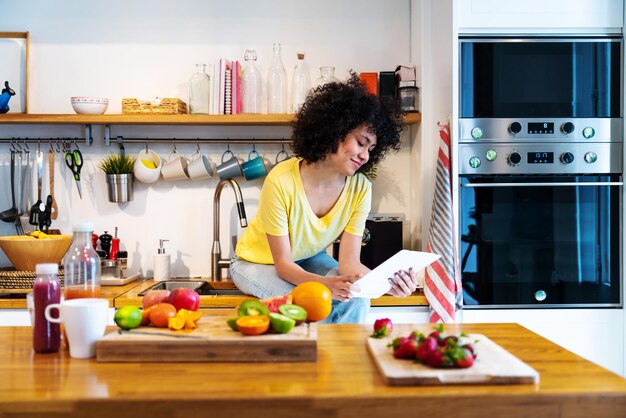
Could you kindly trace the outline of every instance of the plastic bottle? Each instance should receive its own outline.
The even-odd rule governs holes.
[[[267,88],[267,101],[268,105],[267,114],[280,114],[287,113],[287,89],[286,74],[281,57],[281,48],[280,44],[273,44],[273,59],[268,73]]]
[[[63,259],[64,271],[65,293],[64,295],[66,300],[78,298],[99,297],[101,286],[100,282],[101,276],[101,261],[99,256],[94,249],[92,244],[91,235],[93,231],[93,226],[89,223],[83,223],[73,226],[73,239],[70,247]]]
[[[293,80],[292,79],[291,104],[291,112],[296,113],[305,100],[311,85],[310,73],[307,65],[304,59],[305,54],[302,52],[298,52],[297,55],[298,60],[294,69]]]
[[[165,248],[163,247],[163,243],[169,241],[165,239],[159,239],[159,247],[157,253],[154,257],[154,281],[162,281],[170,279],[170,255],[165,253]]]
[[[255,49],[247,49],[244,55],[244,59],[246,63],[243,69],[242,86],[243,97],[242,108],[243,113],[254,114],[262,113],[262,75],[254,63],[257,58]]]
[[[196,64],[196,73],[193,74],[189,81],[189,106],[191,114],[209,114],[209,93],[210,79],[206,72],[206,64]]]
[[[60,303],[61,292],[61,288],[59,280],[57,276],[58,272],[58,265],[53,263],[36,265],[36,277],[33,288],[34,312],[33,337],[33,348],[36,353],[53,353],[59,350],[61,335],[59,323],[51,323],[45,318],[44,311],[48,305]]]

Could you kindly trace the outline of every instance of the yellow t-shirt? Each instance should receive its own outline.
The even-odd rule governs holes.
[[[292,158],[276,165],[265,179],[261,193],[257,215],[249,224],[236,246],[236,253],[239,258],[259,264],[274,264],[266,235],[282,236],[289,235],[293,260],[298,261],[315,255],[326,248],[345,231],[358,236],[362,235],[371,205],[371,182],[361,173],[347,177],[345,186],[333,208],[323,218],[318,218],[311,208],[307,199],[300,175],[300,159]]]

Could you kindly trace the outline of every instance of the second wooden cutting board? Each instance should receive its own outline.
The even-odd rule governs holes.
[[[394,358],[391,349],[386,346],[396,337],[409,335],[413,329],[412,325],[401,324],[395,327],[394,335],[381,339],[367,338],[367,347],[386,383],[390,385],[431,385],[454,384],[534,384],[539,382],[539,373],[485,336],[480,334],[470,334],[468,340],[472,342],[478,355],[473,366],[465,369],[442,369],[432,368],[412,360],[403,360]]]
[[[245,336],[228,328],[225,317],[207,315],[198,320],[198,328],[193,330],[172,331],[165,328],[141,327],[125,332],[116,331],[106,335],[97,342],[96,356],[97,362],[312,362],[317,360],[317,324],[302,324],[286,334],[268,334],[257,336]]]

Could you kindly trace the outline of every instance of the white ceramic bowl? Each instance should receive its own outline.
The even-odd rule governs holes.
[[[77,114],[104,114],[108,106],[108,98],[82,97],[71,97],[71,103],[73,108]]]

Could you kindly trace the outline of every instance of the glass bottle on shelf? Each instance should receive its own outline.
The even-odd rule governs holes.
[[[209,77],[206,73],[206,64],[196,64],[196,72],[191,77],[189,81],[189,108],[191,114],[209,114],[209,91],[210,81]]]
[[[74,226],[72,244],[63,259],[65,292],[64,296],[66,300],[80,298],[100,297],[101,261],[92,244],[91,235],[93,231],[93,226],[89,223],[85,223]]]
[[[310,88],[311,82],[308,66],[304,60],[305,53],[298,51],[297,56],[298,60],[294,69],[291,94],[291,112],[296,113],[304,102]]]
[[[243,69],[242,82],[242,92],[243,96],[242,107],[242,113],[255,114],[262,113],[262,75],[254,63],[257,59],[256,51],[253,49],[246,49],[244,54],[245,66]]]
[[[317,87],[328,83],[335,82],[340,82],[334,75],[335,67],[331,66],[321,66],[320,69],[320,76],[315,82],[315,87]]]
[[[268,73],[267,88],[267,101],[268,105],[267,112],[269,114],[280,114],[287,113],[287,91],[286,72],[281,57],[281,44],[273,44],[273,59]]]
[[[59,280],[57,276],[58,272],[58,265],[54,263],[36,264],[36,276],[33,287],[34,316],[33,331],[33,348],[36,353],[51,353],[59,351],[61,337],[60,324],[51,322],[46,319],[44,313],[47,306],[51,304],[56,304],[60,303],[61,295],[61,288]]]

